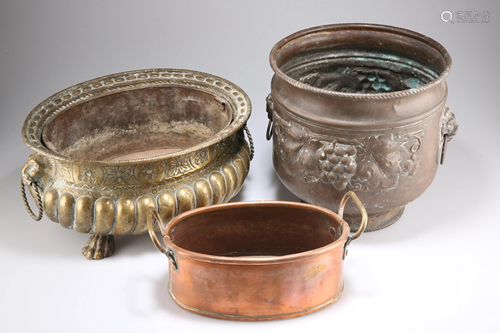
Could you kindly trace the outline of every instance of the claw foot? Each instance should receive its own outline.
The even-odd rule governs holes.
[[[114,236],[110,235],[100,236],[102,235],[91,235],[86,245],[82,250],[82,254],[89,260],[99,260],[112,255],[115,249]]]

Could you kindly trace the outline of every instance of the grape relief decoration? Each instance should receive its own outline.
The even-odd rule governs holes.
[[[292,176],[300,178],[305,183],[321,182],[331,186],[340,191],[350,188],[359,191],[366,191],[372,188],[377,188],[383,191],[395,189],[398,185],[400,178],[413,176],[420,168],[418,152],[420,148],[423,135],[423,130],[410,133],[385,133],[358,138],[350,139],[313,133],[308,129],[294,122],[288,122],[275,114],[274,129],[276,154],[284,161],[286,172]]]

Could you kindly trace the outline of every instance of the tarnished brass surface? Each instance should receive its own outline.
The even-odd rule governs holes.
[[[251,110],[250,100],[240,88],[228,81],[209,74],[186,70],[166,69],[149,69],[115,74],[95,79],[73,86],[53,95],[36,107],[25,120],[22,132],[25,144],[35,151],[22,171],[22,190],[25,198],[24,186],[29,186],[32,195],[40,194],[39,207],[49,219],[67,228],[103,237],[91,237],[83,252],[88,259],[98,259],[112,254],[114,247],[113,236],[144,234],[147,230],[147,212],[150,207],[157,209],[162,219],[166,221],[178,214],[194,208],[229,201],[240,189],[247,175],[253,151],[245,139],[244,133]]]
[[[161,218],[151,206],[148,223],[149,232],[154,244],[160,252],[166,255],[171,262],[169,272],[169,293],[173,300],[184,309],[201,315],[229,320],[260,321],[298,317],[321,309],[337,301],[343,291],[342,266],[349,243],[364,231],[367,221],[366,211],[353,192],[347,192],[340,206],[342,210],[348,197],[352,197],[361,211],[361,227],[356,235],[350,236],[348,224],[338,215],[327,209],[309,204],[273,201],[245,202],[217,205],[195,209],[175,217],[162,231],[165,247],[156,236],[153,221]]]
[[[271,51],[270,62],[275,73],[271,85],[271,93],[267,99],[267,110],[270,121],[266,135],[269,140],[273,136],[273,161],[278,177],[290,191],[306,202],[337,210],[339,201],[346,191],[355,190],[368,211],[369,217],[367,231],[377,230],[393,223],[402,215],[404,206],[418,197],[429,187],[444,156],[446,144],[456,133],[458,128],[455,118],[446,105],[447,87],[445,79],[451,70],[451,58],[442,45],[431,39],[415,32],[394,27],[368,24],[337,24],[312,28],[295,33],[278,42]],[[359,215],[354,205],[350,202],[346,207],[345,218],[354,230],[358,228]]]

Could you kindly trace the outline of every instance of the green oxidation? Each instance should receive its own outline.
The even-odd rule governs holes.
[[[408,78],[405,83],[410,89],[414,89],[419,87],[420,86],[424,84],[419,80],[415,78]]]
[[[375,74],[374,76],[373,74],[367,76],[368,81],[372,82],[371,87],[378,93],[384,92],[388,92],[392,90],[390,86],[384,83],[387,80]]]
[[[292,59],[281,68],[290,77],[300,82],[317,88],[348,93],[383,93],[406,90],[415,89],[436,79],[438,75],[433,69],[418,62],[399,56],[383,53],[345,50],[341,51],[332,51],[297,57]]]

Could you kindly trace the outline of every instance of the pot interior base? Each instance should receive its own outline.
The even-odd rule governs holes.
[[[156,149],[138,152],[132,153],[127,154],[114,157],[112,160],[117,161],[131,160],[138,159],[149,158],[174,153],[181,150],[180,148],[172,148],[168,149]]]
[[[188,217],[177,223],[171,231],[169,236],[173,243],[182,248],[194,252],[212,255],[235,257],[242,256],[279,256],[293,254],[313,250],[327,245],[338,239],[342,234],[342,224],[331,217],[316,211],[291,207],[261,206],[257,207],[242,207],[220,210],[214,210]]]
[[[78,104],[60,113],[45,126],[42,134],[43,144],[49,149],[64,156],[78,159],[110,161],[129,160],[159,156],[190,148],[210,139],[229,125],[232,120],[232,108],[212,94],[192,88],[178,87],[163,87],[145,88],[120,92],[104,96]]]

